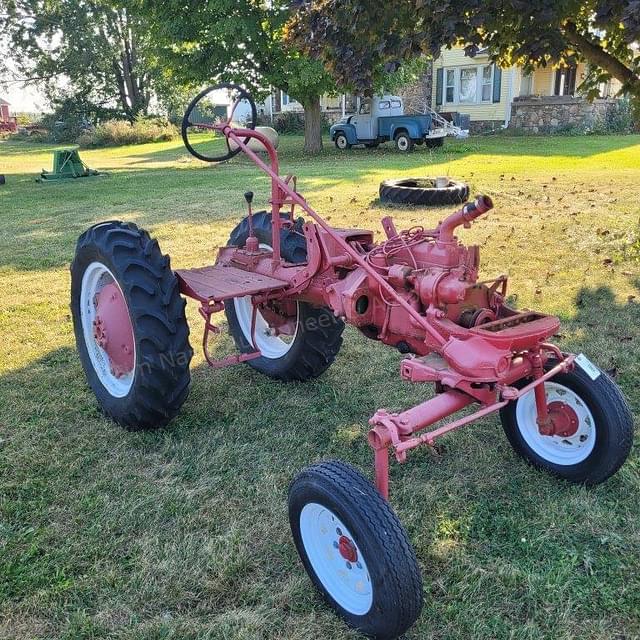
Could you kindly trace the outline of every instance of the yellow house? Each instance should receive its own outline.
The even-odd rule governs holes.
[[[481,52],[472,58],[466,55],[462,47],[442,49],[441,54],[433,63],[432,103],[436,111],[453,114],[465,114],[470,121],[471,129],[495,129],[508,126],[531,130],[535,132],[556,129],[563,127],[586,125],[595,118],[602,117],[615,102],[611,98],[621,86],[615,82],[603,84],[601,88],[601,99],[589,104],[579,93],[578,88],[586,73],[584,62],[570,67],[548,67],[526,74],[517,66],[502,69],[491,62],[486,52]]]

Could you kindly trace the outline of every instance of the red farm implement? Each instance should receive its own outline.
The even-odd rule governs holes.
[[[422,607],[422,582],[417,561],[404,529],[388,503],[389,452],[401,463],[410,451],[496,411],[515,451],[531,464],[571,481],[590,485],[603,482],[623,465],[632,444],[632,419],[625,400],[611,379],[582,355],[568,354],[549,342],[560,326],[558,318],[534,311],[516,311],[506,304],[507,277],[479,281],[479,247],[461,245],[455,233],[492,209],[492,199],[481,195],[430,229],[419,227],[399,231],[388,216],[381,221],[387,239],[376,243],[370,230],[332,228],[297,191],[295,176],[280,177],[277,154],[268,138],[255,130],[256,108],[248,92],[234,85],[220,85],[198,94],[185,113],[182,132],[187,150],[200,159],[221,162],[242,151],[271,179],[270,211],[252,212],[253,193],[247,191],[248,216],[237,225],[212,266],[174,271],[150,235],[132,224],[105,221],[92,227],[79,238],[72,267],[72,310],[78,349],[89,382],[106,414],[129,429],[148,429],[167,424],[187,397],[191,356],[183,295],[197,300],[204,324],[202,345],[208,362],[214,369],[243,362],[279,380],[307,380],[328,369],[338,352],[345,323],[407,355],[400,363],[401,378],[416,383],[433,383],[436,393],[417,406],[398,413],[380,409],[370,418],[369,442],[373,451],[375,484],[350,465],[332,460],[307,467],[293,480],[289,493],[289,515],[294,541],[305,568],[319,591],[350,625],[376,638],[396,638],[414,623]],[[234,95],[234,108],[242,104],[248,123],[240,128],[230,120],[191,123],[193,112],[208,113],[202,101],[222,89]],[[213,314],[224,311],[239,353],[217,360],[208,352],[208,336],[218,331]],[[207,152],[205,136],[224,145],[223,152]],[[252,139],[264,145],[266,158],[249,148]],[[467,412],[436,428],[432,426],[466,408]]]

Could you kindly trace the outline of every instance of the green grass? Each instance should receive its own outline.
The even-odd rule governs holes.
[[[69,308],[69,267],[77,236],[92,222],[114,218],[135,221],[156,236],[175,268],[208,264],[244,212],[242,192],[253,189],[257,206],[267,201],[269,183],[244,159],[213,167],[189,159],[178,142],[81,152],[88,165],[111,172],[109,177],[37,185],[32,177],[50,162],[50,147],[0,142],[0,172],[8,175],[0,194],[0,638],[273,639],[355,638],[313,592],[293,549],[286,517],[286,486],[301,466],[326,457],[343,458],[370,472],[372,457],[365,440],[368,418],[378,407],[405,408],[431,394],[430,389],[402,382],[397,374],[401,356],[347,329],[344,347],[330,370],[315,382],[287,385],[271,381],[245,366],[211,372],[199,352],[193,360],[191,395],[171,427],[152,433],[126,433],[101,416],[85,382],[74,347]],[[640,636],[640,458],[637,445],[624,468],[606,484],[589,490],[565,484],[527,467],[508,446],[495,415],[444,439],[440,457],[424,449],[410,454],[408,465],[392,467],[392,502],[413,540],[425,579],[425,608],[408,638],[508,639],[630,638]],[[495,198],[496,210],[463,233],[465,241],[481,244],[483,277],[506,272],[519,307],[533,307],[562,317],[561,347],[586,353],[600,366],[615,372],[637,418],[640,413],[640,215],[637,192],[640,181],[640,137],[507,138],[501,137],[448,141],[442,150],[400,156],[389,148],[341,153],[329,148],[318,158],[303,157],[299,137],[281,140],[282,173],[297,172],[301,192],[336,226],[355,225],[380,230],[379,219],[390,212],[376,201],[379,180],[386,177],[448,174]],[[399,227],[435,224],[445,210],[393,210]],[[200,340],[201,321],[193,304],[187,307],[196,351]],[[231,343],[223,337],[216,348],[222,353]]]

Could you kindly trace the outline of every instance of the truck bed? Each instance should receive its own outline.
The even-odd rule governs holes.
[[[391,116],[378,117],[378,136],[391,137],[392,130],[396,130],[404,126],[408,128],[418,125],[421,132],[421,137],[429,131],[431,126],[431,116],[427,114],[422,115],[413,115]]]

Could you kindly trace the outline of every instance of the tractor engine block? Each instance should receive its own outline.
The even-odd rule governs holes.
[[[501,277],[489,285],[478,282],[479,260],[479,246],[463,246],[456,238],[441,240],[439,229],[426,231],[421,226],[397,233],[381,243],[370,248],[365,254],[367,262],[419,313],[434,313],[437,318],[445,319],[465,329],[495,320],[499,316],[506,290],[506,278]],[[396,346],[405,351],[422,352],[424,335],[401,306],[388,303],[374,279],[361,270],[355,270],[338,282],[330,285],[328,291],[332,307],[351,324],[355,325],[367,336]],[[501,283],[502,290],[496,290]]]

